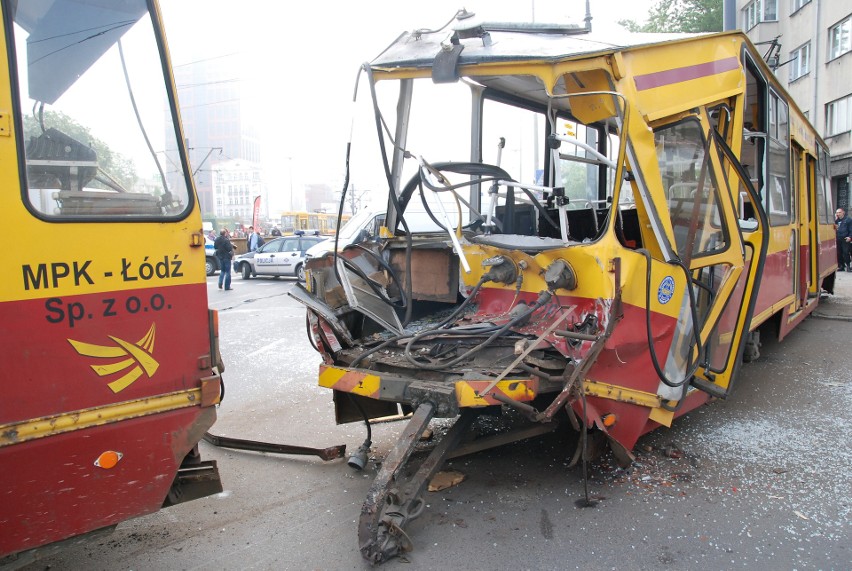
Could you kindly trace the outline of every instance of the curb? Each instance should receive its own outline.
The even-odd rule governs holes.
[[[840,315],[832,315],[824,314],[820,312],[815,311],[811,313],[812,318],[813,317],[824,319],[843,321],[852,322],[852,316]]]

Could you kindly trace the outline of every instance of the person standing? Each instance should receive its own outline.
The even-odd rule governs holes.
[[[233,245],[230,240],[227,229],[223,228],[214,242],[215,253],[219,263],[220,271],[218,283],[218,287],[227,291],[231,291],[231,268],[234,249]]]
[[[846,215],[846,211],[842,208],[837,208],[836,213],[835,225],[836,231],[837,251],[838,271],[843,271],[852,272],[852,251],[852,220]]]
[[[259,233],[255,232],[254,227],[249,227],[249,234],[247,238],[247,247],[249,252],[254,251],[265,243],[262,237]]]
[[[279,237],[282,235],[280,230],[275,225],[271,231],[271,235],[275,237]]]

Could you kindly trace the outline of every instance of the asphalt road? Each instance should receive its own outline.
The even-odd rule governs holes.
[[[584,491],[579,469],[567,469],[572,443],[560,434],[451,461],[451,467],[467,476],[461,485],[428,495],[426,513],[407,528],[416,548],[412,553],[382,565],[385,570],[456,569],[838,569],[852,569],[852,488],[850,348],[852,332],[852,274],[840,274],[837,295],[780,344],[764,338],[761,360],[742,367],[733,399],[713,403],[640,440],[635,465],[624,471],[605,461],[593,467],[589,491],[602,500],[593,508],[576,507]],[[319,569],[323,570],[368,569],[357,550],[356,525],[362,503],[378,465],[405,425],[391,422],[374,427],[372,458],[364,472],[353,472],[342,459],[325,463],[314,457],[290,457],[223,450],[202,444],[202,456],[218,460],[226,492],[181,505],[119,525],[115,532],[31,565],[26,569]],[[213,278],[208,281],[210,306],[219,310],[227,392],[213,432],[227,436],[320,447],[343,444],[353,451],[365,437],[362,424],[335,426],[330,392],[315,385],[319,358],[306,340],[303,309],[285,294],[295,282],[284,279],[235,280],[233,292],[218,291]]]

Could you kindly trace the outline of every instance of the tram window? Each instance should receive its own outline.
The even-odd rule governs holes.
[[[789,224],[793,218],[794,210],[791,188],[789,182],[789,157],[788,146],[789,136],[788,105],[774,93],[770,93],[769,102],[769,122],[770,128],[768,162],[768,180],[765,196],[770,225],[775,226]]]
[[[686,120],[655,131],[655,140],[663,187],[667,200],[678,253],[686,263],[693,258],[724,249],[727,244],[726,234],[719,224],[720,217],[716,182],[705,149],[705,141],[700,123],[694,120]]]
[[[827,182],[827,176],[828,160],[826,150],[819,149],[818,154],[816,179],[817,191],[817,198],[819,217],[820,222],[824,224],[828,224],[832,223],[834,219],[833,215],[834,211],[831,198],[830,187]]]
[[[168,100],[157,44],[145,0],[126,0],[105,11],[98,0],[56,0],[46,9],[42,3],[24,2],[13,3],[17,82],[20,92],[20,118],[23,131],[19,139],[26,160],[23,176],[28,186],[22,197],[32,211],[45,218],[132,219],[174,219],[185,215],[191,205],[185,173],[178,151],[176,127],[171,114],[162,112]]]

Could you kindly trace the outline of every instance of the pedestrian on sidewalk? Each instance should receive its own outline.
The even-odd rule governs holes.
[[[231,290],[231,270],[234,247],[230,240],[227,229],[223,228],[214,242],[215,253],[219,263],[220,271],[218,283],[218,287],[227,291]]]
[[[846,210],[839,207],[836,211],[836,217],[835,222],[837,253],[838,271],[843,271],[852,272],[852,251],[852,220],[847,215]]]

